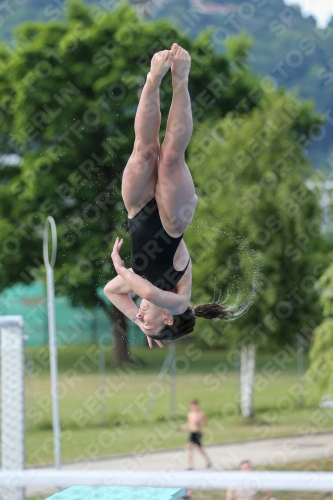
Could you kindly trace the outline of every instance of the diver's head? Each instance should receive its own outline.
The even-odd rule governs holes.
[[[173,322],[173,316],[168,310],[155,305],[148,301],[144,299],[142,299],[136,319],[139,321],[139,326],[144,333],[148,336],[158,335],[161,330],[166,326],[171,326]]]

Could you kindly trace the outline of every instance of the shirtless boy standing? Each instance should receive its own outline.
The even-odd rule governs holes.
[[[201,443],[202,435],[201,431],[202,427],[206,425],[208,421],[205,415],[199,408],[199,404],[198,400],[193,400],[190,404],[190,411],[187,416],[187,423],[184,424],[178,427],[178,430],[183,430],[188,429],[189,433],[188,450],[189,466],[188,470],[193,470],[193,453],[194,445],[198,446],[198,449],[205,459],[207,468],[210,468],[212,465],[210,460],[207,454],[203,448]]]

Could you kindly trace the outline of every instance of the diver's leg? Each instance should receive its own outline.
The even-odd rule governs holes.
[[[162,222],[168,233],[172,236],[178,236],[184,232],[192,220],[197,202],[192,176],[185,162],[184,154],[192,134],[193,125],[190,96],[188,90],[188,78],[191,61],[189,53],[174,43],[171,50],[175,53],[172,66],[173,96],[167,124],[165,138],[161,148],[158,169],[158,177],[156,187],[156,197]]]
[[[162,78],[171,66],[173,58],[173,51],[166,50],[157,53],[153,56],[151,64],[151,71],[148,73],[146,82],[142,91],[135,119],[134,127],[135,131],[135,140],[133,152],[125,168],[122,180],[122,195],[129,217],[133,217],[145,204],[154,197],[157,178],[157,167],[159,152],[159,141],[158,136],[161,119],[159,92],[159,88]]]

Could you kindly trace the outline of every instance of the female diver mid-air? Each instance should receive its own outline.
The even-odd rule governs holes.
[[[104,293],[112,303],[130,319],[137,324],[146,336],[151,348],[153,339],[162,348],[161,340],[174,340],[192,332],[195,325],[195,316],[207,318],[227,318],[228,310],[216,302],[198,305],[193,308],[189,307],[192,280],[190,256],[182,236],[192,220],[197,202],[193,181],[184,156],[191,137],[193,125],[188,83],[191,60],[188,52],[174,42],[172,49],[159,52],[153,56],[149,73],[141,95],[135,119],[135,140],[133,152],[124,170],[122,181],[122,196],[128,215],[128,225],[132,244],[131,269],[126,269],[119,253],[123,242],[117,238],[111,256],[118,276],[105,285]],[[173,95],[163,143],[160,149],[158,136],[161,118],[159,96],[159,85],[170,67],[172,75]],[[134,303],[131,296],[133,292],[142,298],[139,309]]]

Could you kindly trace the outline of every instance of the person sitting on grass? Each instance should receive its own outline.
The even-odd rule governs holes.
[[[242,488],[238,488],[234,489],[228,489],[226,493],[226,500],[255,500],[256,490],[252,489]],[[251,472],[253,469],[252,464],[250,460],[246,459],[241,462],[239,466],[239,469],[244,472]],[[270,493],[266,491],[267,492],[262,492],[264,496],[263,499],[264,500],[274,499],[276,497],[272,497]]]

